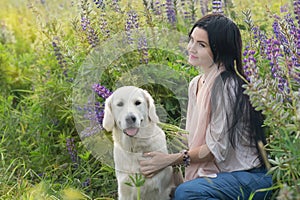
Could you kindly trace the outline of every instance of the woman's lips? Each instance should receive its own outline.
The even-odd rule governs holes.
[[[199,58],[193,55],[188,56],[191,58],[189,59],[196,59]]]

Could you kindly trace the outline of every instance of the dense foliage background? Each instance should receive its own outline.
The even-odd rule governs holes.
[[[270,155],[269,160],[274,181],[274,199],[299,199],[300,189],[300,102],[300,69],[299,65],[300,45],[300,1],[254,0],[227,0],[222,4],[218,1],[166,0],[147,1],[89,0],[30,0],[24,1],[12,0],[1,0],[0,25],[0,89],[0,199],[116,199],[117,195],[114,169],[97,159],[83,143],[75,126],[72,105],[73,98],[72,94],[78,76],[83,73],[78,71],[90,53],[100,45],[105,44],[118,33],[123,32],[127,34],[144,27],[173,30],[186,36],[193,22],[204,14],[212,12],[223,12],[237,23],[242,31],[244,46],[244,66],[247,76],[246,90],[257,109],[262,110],[266,117],[265,124],[268,129],[268,144],[266,148]],[[169,77],[174,82],[183,79],[188,81],[198,73],[195,69],[188,65],[184,56],[159,49],[148,49],[146,40],[136,50],[123,55],[109,66],[97,84],[102,84],[93,88],[98,97],[99,102],[91,110],[83,108],[86,112],[93,112],[101,123],[101,95],[107,94],[106,88],[112,91],[118,86],[114,82],[129,70],[141,65],[161,64],[170,68],[181,75]],[[167,123],[179,126],[184,119],[178,112],[179,102],[168,89],[152,84],[145,86],[164,108]],[[185,85],[178,85],[178,90],[186,91]],[[155,76],[168,77],[168,74],[159,73]],[[178,100],[185,102],[185,98]]]

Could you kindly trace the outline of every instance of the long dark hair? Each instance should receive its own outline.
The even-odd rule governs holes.
[[[213,54],[214,62],[220,67],[221,65],[225,67],[225,71],[221,73],[220,78],[215,80],[221,80],[222,83],[220,88],[220,83],[215,83],[211,93],[211,97],[212,105],[217,102],[218,98],[223,94],[227,96],[229,104],[231,110],[226,112],[227,124],[229,127],[225,130],[228,134],[229,139],[234,149],[240,137],[245,137],[244,133],[248,134],[250,145],[255,145],[255,146],[259,154],[258,141],[261,141],[266,144],[264,131],[262,127],[264,119],[262,113],[255,110],[251,104],[248,95],[244,94],[243,84],[245,84],[241,76],[245,77],[242,65],[242,41],[239,29],[234,22],[222,14],[210,14],[205,16],[196,22],[190,31],[189,36],[196,27],[203,29],[207,32],[210,46]],[[243,120],[243,127],[240,126],[239,120]],[[225,84],[227,80],[231,84]],[[212,113],[214,108],[212,107]]]

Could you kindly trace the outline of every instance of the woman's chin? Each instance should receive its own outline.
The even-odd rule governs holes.
[[[200,66],[200,63],[196,61],[193,59],[189,59],[188,62],[190,65],[196,66]]]

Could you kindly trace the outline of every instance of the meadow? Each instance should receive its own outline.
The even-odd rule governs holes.
[[[269,154],[268,161],[274,184],[269,190],[273,190],[273,199],[300,199],[300,22],[300,1],[282,0],[226,0],[220,5],[220,1],[166,0],[75,0],[71,1],[63,0],[0,0],[1,7],[0,18],[0,193],[0,199],[6,200],[14,199],[35,200],[60,199],[64,200],[95,199],[117,199],[117,187],[111,155],[111,135],[101,128],[104,100],[119,86],[129,84],[138,86],[148,90],[155,99],[158,111],[169,141],[170,151],[177,151],[180,146],[176,141],[178,134],[184,127],[188,82],[199,72],[187,63],[185,50],[188,32],[195,20],[208,13],[215,12],[222,12],[236,22],[241,30],[243,41],[243,62],[246,78],[244,87],[254,106],[264,113],[268,144],[264,148]]]

